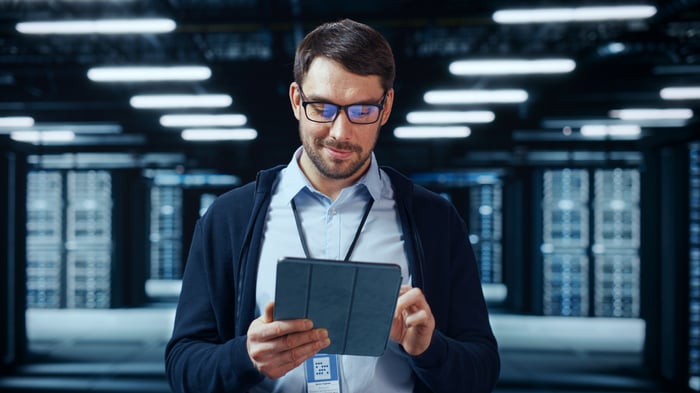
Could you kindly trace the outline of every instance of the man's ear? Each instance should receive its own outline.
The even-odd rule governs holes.
[[[301,106],[301,96],[299,86],[296,82],[291,82],[289,89],[289,94],[290,102],[292,109],[293,113],[297,120],[300,120]]]
[[[381,125],[385,125],[389,118],[393,107],[394,95],[394,89],[392,88],[387,91],[387,93],[386,98],[384,103],[384,107],[382,112]]]

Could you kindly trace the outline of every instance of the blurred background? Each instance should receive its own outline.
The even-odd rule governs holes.
[[[171,332],[175,305],[194,223],[218,194],[253,180],[258,170],[289,161],[300,140],[288,97],[295,46],[317,24],[347,17],[369,24],[387,36],[397,60],[396,98],[392,116],[380,135],[376,151],[379,162],[395,168],[453,202],[468,225],[503,362],[498,392],[694,392],[700,390],[700,136],[696,114],[700,106],[700,1],[469,0],[403,0],[335,2],[311,0],[0,0],[0,301],[0,392],[167,392],[162,353]]]

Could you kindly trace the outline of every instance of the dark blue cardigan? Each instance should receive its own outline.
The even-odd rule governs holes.
[[[246,332],[255,316],[255,288],[261,236],[274,181],[282,166],[259,172],[256,181],[230,191],[219,197],[197,223],[185,269],[172,337],[166,347],[166,373],[173,392],[246,392],[264,378],[254,367],[246,351]],[[407,356],[416,377],[415,392],[491,392],[498,378],[500,362],[496,341],[491,329],[473,251],[469,242],[465,223],[450,203],[389,168],[382,168],[390,175],[403,231],[413,285],[423,290],[436,321],[436,330],[427,352],[416,357]]]

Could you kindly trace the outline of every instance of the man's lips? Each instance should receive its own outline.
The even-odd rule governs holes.
[[[331,158],[338,159],[340,160],[349,158],[353,153],[353,151],[352,150],[348,150],[333,148],[334,147],[325,146],[325,148],[328,153],[331,157]]]

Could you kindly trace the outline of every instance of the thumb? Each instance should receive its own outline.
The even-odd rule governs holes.
[[[263,321],[267,323],[273,322],[274,308],[274,302],[272,301],[268,303],[267,302],[263,316]]]

